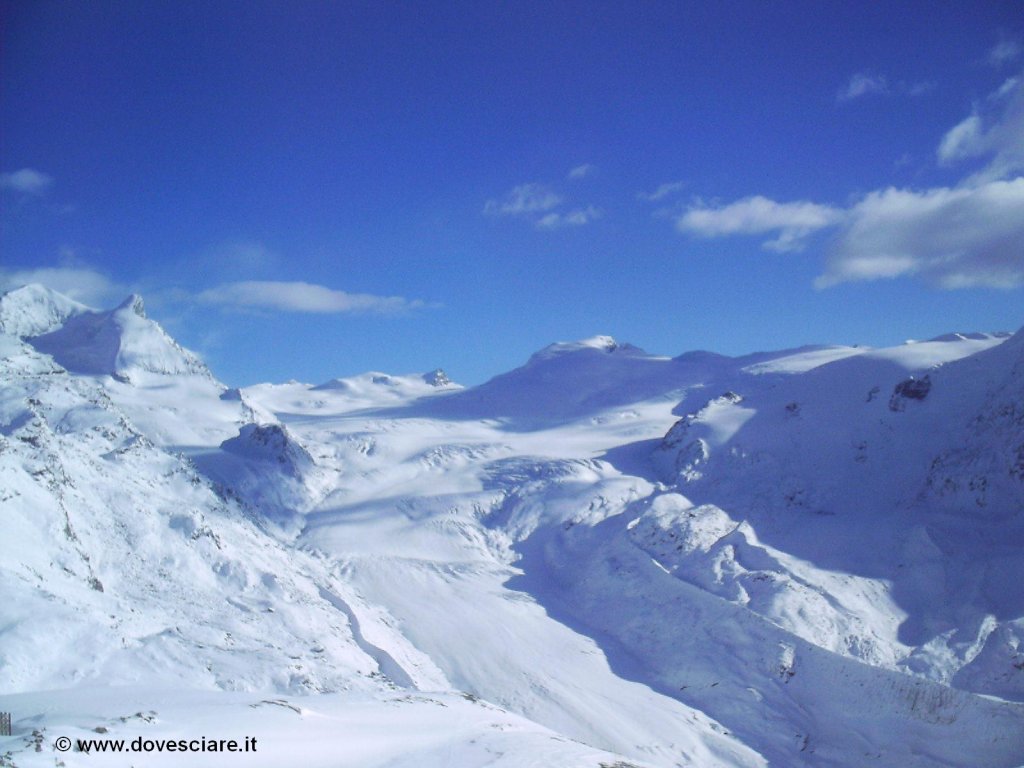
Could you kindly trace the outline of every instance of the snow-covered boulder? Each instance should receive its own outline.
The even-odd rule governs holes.
[[[243,458],[272,463],[289,476],[297,478],[314,466],[314,460],[307,450],[300,445],[282,424],[247,424],[241,428],[238,436],[225,441],[220,445],[223,450]]]

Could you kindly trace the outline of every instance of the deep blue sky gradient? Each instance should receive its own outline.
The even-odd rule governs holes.
[[[944,135],[1022,64],[998,69],[985,61],[995,43],[1024,37],[1024,4],[1017,2],[864,4],[728,2],[700,3],[0,2],[0,172],[34,168],[54,179],[43,195],[1,193],[0,265],[8,271],[75,266],[97,271],[118,287],[143,292],[154,315],[231,385],[292,378],[315,382],[371,369],[400,373],[444,366],[456,380],[473,384],[511,367],[548,342],[606,333],[666,355],[701,347],[732,354],[816,342],[883,344],[955,330],[1017,329],[1024,321],[1022,289],[946,291],[910,278],[814,288],[831,235],[815,235],[802,252],[776,253],[760,247],[767,236],[706,239],[678,232],[672,218],[696,200],[726,202],[752,195],[843,206],[874,189],[954,185],[965,170],[939,166],[934,151]],[[229,310],[193,301],[200,292],[237,280],[304,281],[343,291],[423,300],[428,306],[393,316]],[[522,183],[544,184],[564,198],[566,208],[599,208],[603,215],[583,226],[541,230],[522,217],[486,215],[484,206]],[[887,77],[888,92],[845,101],[836,98],[857,72]],[[684,188],[657,204],[637,195],[678,179]],[[567,179],[570,168],[593,164],[585,178]]]

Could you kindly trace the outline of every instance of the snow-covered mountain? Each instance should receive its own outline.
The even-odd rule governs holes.
[[[88,307],[39,284],[30,284],[0,295],[0,333],[23,337],[29,337],[41,335],[57,329],[70,317],[90,311]]]
[[[701,351],[665,359],[606,337],[548,346],[519,368],[472,389],[452,384],[443,371],[403,376],[372,373],[313,386],[294,382],[229,390],[148,317],[136,296],[110,312],[96,312],[36,286],[0,296],[0,580],[0,710],[13,712],[14,736],[0,738],[0,765],[95,765],[96,756],[52,752],[55,738],[166,738],[247,735],[261,738],[246,764],[440,766],[1021,766],[1024,754],[1024,335],[961,333],[887,349],[821,346],[732,358]],[[104,765],[138,765],[138,754],[104,755]],[[189,755],[190,765],[223,765],[219,755]],[[155,764],[176,765],[173,754],[149,756]]]
[[[166,375],[185,374],[212,377],[205,365],[192,353],[179,346],[158,324],[147,318],[141,296],[133,294],[115,309],[106,312],[80,311],[69,316],[59,328],[42,335],[30,333],[32,345],[42,352],[49,354],[60,364],[73,373],[110,375],[127,379],[135,372]],[[57,306],[63,306],[47,296]]]

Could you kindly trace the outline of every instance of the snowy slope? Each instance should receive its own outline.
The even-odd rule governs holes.
[[[70,317],[90,311],[89,308],[39,284],[30,284],[1,294],[0,297],[0,333],[23,337],[38,336],[60,328]]]
[[[72,768],[101,765],[113,768],[195,766],[199,768],[220,768],[237,763],[256,768],[271,768],[299,764],[312,768],[527,768],[542,765],[564,768],[646,768],[643,764],[623,761],[621,757],[576,742],[469,695],[437,693],[426,694],[399,692],[326,694],[314,697],[227,693],[213,696],[195,691],[110,688],[1,696],[0,703],[16,712],[45,712],[41,718],[15,719],[11,738],[0,737],[0,758],[20,768],[52,768],[56,764]],[[60,738],[104,741],[107,746],[117,741],[130,748],[134,740],[151,751],[118,754],[72,751],[54,754],[50,745]],[[159,743],[199,741],[204,738],[207,742],[233,739],[244,752],[156,752]]]
[[[213,716],[227,733],[255,732],[264,738],[264,751],[247,765],[279,765],[300,754],[312,765],[408,764],[412,765],[483,764],[528,765],[539,759],[566,765],[614,764],[619,756],[573,743],[534,723],[452,692],[429,696],[397,694],[400,689],[451,691],[451,685],[433,662],[408,642],[382,607],[368,604],[340,574],[339,564],[288,545],[250,500],[223,494],[181,454],[166,451],[138,428],[109,394],[111,387],[141,410],[151,390],[104,377],[71,375],[47,355],[11,335],[0,335],[0,515],[4,529],[0,574],[5,596],[0,621],[0,710],[14,712],[14,735],[0,740],[3,765],[95,764],[95,758],[54,754],[52,740],[58,736],[96,736],[98,727],[113,736],[145,734],[149,739],[204,735]],[[279,440],[285,432],[250,426],[228,441],[224,453],[272,463],[278,448],[293,461],[288,470],[308,471],[311,456]],[[178,421],[204,412],[206,401],[183,416],[157,399],[149,418],[166,422],[160,432],[183,433]],[[327,694],[314,706],[291,704],[287,697]],[[137,765],[138,756],[115,760],[106,755],[104,765]],[[195,765],[221,765],[221,760],[198,756]]]
[[[182,735],[212,716],[233,733],[264,736],[266,749],[253,765],[294,761],[297,742],[310,765],[1017,766],[1024,764],[1024,463],[1024,335],[956,334],[888,349],[819,346],[732,358],[701,351],[664,359],[606,337],[549,346],[515,370],[467,390],[438,373],[402,376],[371,373],[314,386],[292,382],[229,391],[142,314],[134,299],[109,313],[79,313],[42,336],[0,335],[0,509],[9,537],[0,565],[10,595],[0,612],[0,710],[15,710],[16,736],[0,744],[16,765],[39,765],[31,733],[85,735],[100,724],[121,734]],[[79,698],[41,692],[70,686],[86,692]],[[156,693],[96,686],[160,686]],[[160,713],[138,723],[128,710]]]
[[[147,318],[141,297],[132,294],[118,308],[105,312],[82,312],[70,317],[55,331],[34,337],[31,342],[37,349],[50,355],[69,371],[86,374],[109,374],[128,379],[135,373],[176,374],[190,374],[210,377],[208,369],[193,353],[187,351],[170,338],[157,323]]]
[[[146,316],[143,299],[133,294],[112,311],[93,311],[41,286],[27,286],[4,295],[12,325],[29,344],[69,372],[94,378],[105,390],[107,395],[150,439],[162,446],[195,446],[216,445],[234,435],[247,422],[274,420],[270,414],[258,413],[239,396],[232,397],[226,387],[217,381],[199,358],[172,339],[159,324]]]
[[[1024,576],[1024,492],[1017,455],[1024,441],[1017,409],[1023,358],[1020,335],[993,347],[991,338],[951,339],[868,353],[822,366],[793,381],[760,368],[755,376],[736,379],[737,396],[713,400],[679,420],[653,454],[662,478],[674,482],[692,503],[715,505],[717,529],[733,530],[743,546],[719,540],[700,547],[703,566],[691,557],[677,567],[683,578],[701,579],[713,561],[717,574],[710,588],[738,602],[755,604],[772,619],[819,644],[876,664],[898,665],[945,683],[971,662],[994,630],[1003,640],[1001,664],[999,686],[973,689],[1024,699],[1024,675],[1018,675],[1020,623],[1024,608],[1017,585]],[[841,573],[857,588],[848,596],[814,572]],[[742,562],[750,546],[771,556],[768,567]],[[676,531],[683,540],[693,540],[692,532]],[[892,585],[878,595],[877,583]]]
[[[348,619],[324,594],[347,594],[328,564],[283,546],[235,504],[219,497],[186,460],[160,450],[125,417],[95,383],[55,372],[45,376],[32,375],[47,362],[27,347],[10,345],[4,360],[2,451],[5,608],[2,689],[6,692],[56,688],[93,680],[118,685],[140,681],[235,689],[321,690],[348,686],[377,667],[347,631]]]

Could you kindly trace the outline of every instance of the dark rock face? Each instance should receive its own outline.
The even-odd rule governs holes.
[[[932,386],[930,376],[926,375],[920,379],[912,377],[898,383],[895,387],[889,402],[889,409],[896,412],[903,411],[907,400],[924,400],[929,393]]]

